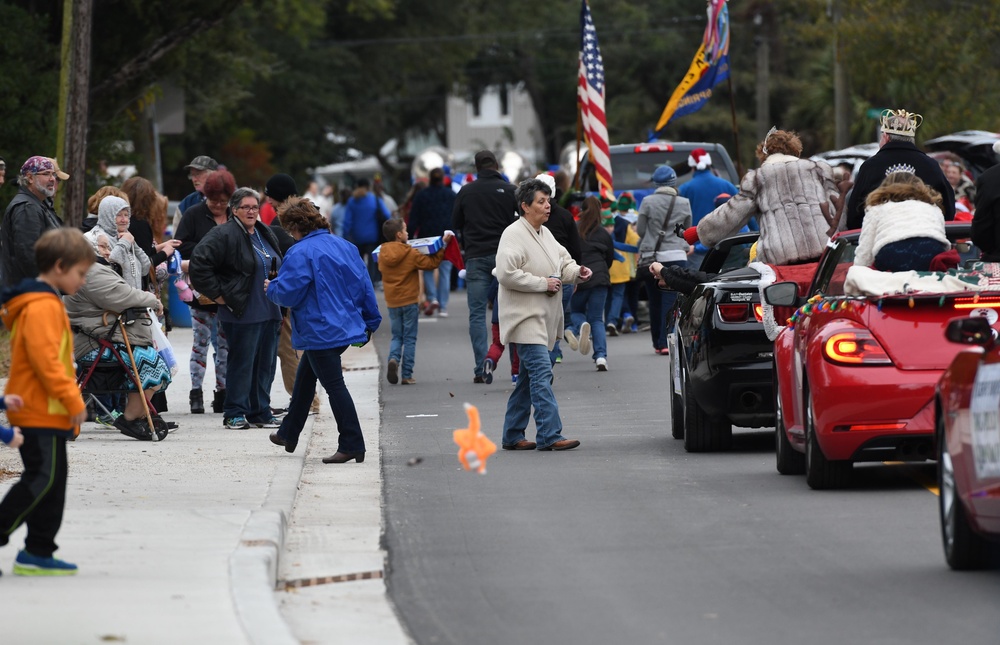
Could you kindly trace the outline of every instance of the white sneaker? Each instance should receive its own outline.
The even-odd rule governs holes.
[[[438,315],[439,317],[443,318],[447,318],[449,313],[445,310],[439,310]]]
[[[591,327],[589,323],[585,322],[580,326],[579,347],[580,353],[586,356],[590,355],[592,351],[591,332]]]
[[[608,367],[606,358],[601,357],[596,360],[597,371],[604,372],[608,371]]]
[[[580,345],[580,342],[572,330],[568,328],[564,330],[564,338],[571,349],[575,351],[579,349]]]

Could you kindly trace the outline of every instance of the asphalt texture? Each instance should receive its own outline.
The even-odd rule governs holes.
[[[451,431],[467,426],[463,402],[478,405],[485,433],[499,446],[506,403],[511,390],[507,355],[500,362],[493,385],[474,384],[464,293],[455,292],[446,318],[420,318],[414,385],[388,385],[384,376],[390,335],[387,324],[375,336],[381,361],[382,447],[388,594],[416,644],[605,643],[792,644],[998,643],[1000,631],[1000,571],[958,574],[947,569],[941,549],[933,465],[867,465],[856,469],[854,486],[842,491],[812,492],[801,477],[783,477],[774,470],[773,431],[738,430],[732,452],[690,455],[669,435],[667,391],[668,357],[654,355],[648,333],[609,338],[609,372],[598,373],[591,359],[564,348],[565,361],[555,367],[555,390],[567,438],[580,439],[582,447],[568,452],[517,452],[498,450],[482,476],[461,470]]]

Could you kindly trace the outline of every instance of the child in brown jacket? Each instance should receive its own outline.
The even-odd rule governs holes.
[[[432,255],[426,255],[407,244],[408,236],[405,224],[401,219],[393,218],[383,223],[383,236],[389,241],[381,245],[378,261],[378,266],[382,276],[384,295],[389,314],[392,335],[387,370],[387,381],[392,384],[399,382],[399,363],[403,363],[401,384],[415,384],[413,373],[417,335],[417,323],[419,314],[418,303],[420,290],[419,271],[436,269],[444,258],[444,248]],[[443,241],[446,247],[451,237],[451,233],[446,231]]]

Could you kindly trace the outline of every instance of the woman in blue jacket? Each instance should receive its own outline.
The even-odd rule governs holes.
[[[343,378],[341,356],[349,345],[364,346],[382,321],[375,294],[364,264],[351,243],[332,234],[328,222],[308,200],[292,196],[278,211],[281,224],[297,242],[288,251],[277,277],[265,284],[266,295],[273,303],[291,310],[293,348],[303,352],[296,375],[290,407],[277,432],[270,435],[270,440],[290,452],[294,451],[314,397],[318,378],[329,395],[339,432],[338,451],[333,455],[323,459],[324,463],[364,462],[365,443],[354,403]]]

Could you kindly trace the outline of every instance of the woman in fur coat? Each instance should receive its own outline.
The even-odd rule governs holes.
[[[802,143],[794,132],[773,129],[757,147],[756,154],[761,163],[760,168],[748,171],[741,181],[738,193],[730,200],[703,218],[697,226],[697,237],[705,246],[712,246],[737,232],[756,215],[760,228],[760,237],[758,245],[758,261],[777,265],[800,264],[818,260],[830,236],[836,229],[834,199],[839,197],[839,189],[835,183],[832,168],[826,163],[800,158]]]

